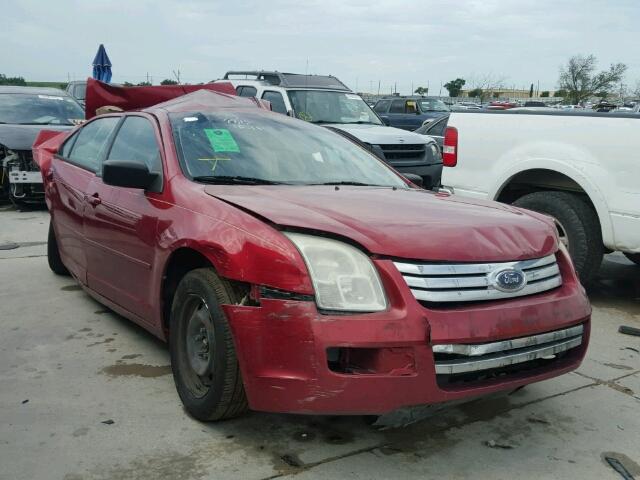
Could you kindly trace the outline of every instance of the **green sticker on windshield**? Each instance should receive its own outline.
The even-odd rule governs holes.
[[[239,153],[240,151],[239,147],[231,133],[226,129],[203,129],[212,147],[215,152],[232,152]]]

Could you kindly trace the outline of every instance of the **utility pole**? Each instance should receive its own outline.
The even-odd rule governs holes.
[[[414,83],[412,80],[411,85],[411,95],[415,94],[414,93]]]
[[[378,82],[378,89],[377,94],[380,95],[381,81],[380,79]]]
[[[178,69],[172,71],[179,85],[181,83],[180,78],[180,70]]]

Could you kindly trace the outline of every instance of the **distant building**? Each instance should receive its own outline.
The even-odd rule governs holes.
[[[494,89],[484,90],[484,96],[488,99],[525,99],[529,98],[530,89],[521,89],[501,88],[499,89]],[[469,97],[469,92],[475,89],[469,88],[471,89],[463,89],[460,94],[461,97]],[[533,98],[537,98],[542,91],[538,92],[534,91]],[[555,91],[549,89],[549,97],[553,97]]]

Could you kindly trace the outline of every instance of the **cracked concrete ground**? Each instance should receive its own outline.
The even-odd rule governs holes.
[[[532,478],[614,479],[621,478],[603,459],[608,456],[619,460],[629,473],[640,479],[640,338],[617,334],[618,325],[640,326],[640,269],[618,254],[608,255],[597,283],[589,292],[594,306],[591,347],[579,371],[531,386],[512,394],[487,398],[434,413],[430,418],[405,428],[378,431],[367,425],[361,417],[321,417],[252,413],[240,419],[214,424],[198,423],[185,414],[174,388],[166,345],[91,299],[68,278],[54,276],[48,269],[45,256],[48,215],[45,211],[16,212],[7,208],[0,215],[0,479],[257,479],[276,478],[321,479]],[[12,242],[17,248],[1,249]]]

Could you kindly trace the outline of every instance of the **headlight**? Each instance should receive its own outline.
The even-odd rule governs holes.
[[[309,235],[294,233],[285,233],[301,253],[309,271],[314,288],[318,307],[327,310],[369,312],[386,310],[387,305],[385,295],[377,272],[371,261],[364,253],[350,245],[335,240]]]

